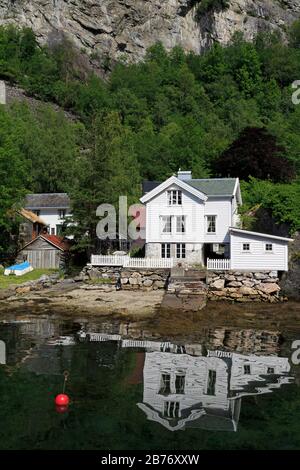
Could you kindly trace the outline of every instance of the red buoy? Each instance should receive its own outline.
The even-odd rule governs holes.
[[[69,406],[62,405],[64,406],[58,405],[56,405],[56,412],[61,414],[67,412],[69,408],[67,407]]]
[[[64,394],[60,394],[56,396],[55,400],[55,404],[59,406],[68,406],[69,404],[69,399],[68,395]]]

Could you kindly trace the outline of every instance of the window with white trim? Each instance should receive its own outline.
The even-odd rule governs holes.
[[[178,418],[180,415],[180,406],[179,402],[175,402],[167,401],[165,402],[164,403],[164,409],[163,413],[165,417],[174,418]]]
[[[268,252],[272,252],[273,250],[273,244],[271,243],[266,243],[265,246],[265,251]]]
[[[249,364],[245,364],[247,365],[244,365],[244,374],[247,375],[251,374],[251,368]]]
[[[175,393],[178,394],[184,394],[185,392],[185,375],[181,375],[183,374],[179,375],[176,375],[175,380]]]
[[[250,250],[250,243],[243,243],[242,246],[242,251],[245,252],[249,252]]]
[[[209,370],[208,373],[207,385],[206,394],[209,395],[215,395],[216,377],[216,371],[214,370]]]
[[[182,191],[180,190],[169,190],[168,192],[167,190],[168,204],[171,205],[182,205]]]
[[[167,243],[163,243],[161,246],[161,257],[164,258],[170,258],[171,256],[171,244]]]
[[[161,382],[160,387],[159,394],[166,395],[170,394],[171,392],[171,378],[170,374],[163,373],[161,376]]]
[[[172,231],[172,217],[170,216],[163,216],[162,215],[161,220],[162,233],[171,233]]]
[[[216,215],[207,215],[206,218],[206,229],[207,233],[216,233]]]
[[[64,217],[65,219],[66,213],[66,209],[58,209],[58,214],[59,218],[63,219]]]
[[[186,229],[186,217],[183,215],[179,215],[181,216],[176,216],[176,232],[179,233],[185,233]]]
[[[177,244],[176,245],[176,258],[186,258],[186,245],[181,243]]]

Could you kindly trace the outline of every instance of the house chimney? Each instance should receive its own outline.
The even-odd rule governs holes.
[[[179,169],[178,172],[177,176],[179,180],[185,181],[193,179],[192,178],[192,172],[190,170],[186,171],[181,171],[181,169]]]

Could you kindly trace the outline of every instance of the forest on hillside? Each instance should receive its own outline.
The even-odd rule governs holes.
[[[244,201],[243,209],[245,224],[253,224],[255,219],[246,217],[250,210],[258,206],[269,212],[277,224],[287,224],[291,233],[300,228],[300,106],[292,103],[293,82],[300,79],[300,22],[295,22],[289,32],[289,44],[276,33],[259,34],[253,43],[246,42],[240,33],[234,36],[230,45],[223,47],[217,44],[201,56],[185,52],[177,46],[168,53],[159,42],[149,49],[143,62],[132,64],[119,63],[111,69],[111,64],[106,64],[108,72],[106,80],[89,68],[82,52],[78,52],[67,40],[54,47],[40,46],[31,30],[8,26],[0,28],[0,78],[23,88],[27,94],[41,100],[42,104],[34,109],[23,103],[0,107],[0,250],[7,252],[11,247],[12,235],[16,233],[17,223],[13,208],[21,206],[24,195],[29,192],[69,192],[72,199],[77,245],[83,249],[93,246],[97,220],[95,209],[101,203],[117,203],[120,194],[127,194],[130,203],[139,201],[142,179],[163,180],[181,169],[191,169],[195,178],[222,176],[241,176]],[[47,104],[52,102],[73,113],[78,119],[70,120]]]

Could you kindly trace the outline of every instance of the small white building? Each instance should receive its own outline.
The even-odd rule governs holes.
[[[144,182],[143,188],[144,194],[140,201],[146,206],[146,258],[173,258],[182,263],[208,265],[208,260],[223,259],[229,261],[223,265],[226,269],[249,270],[269,270],[284,271],[288,270],[288,243],[292,239],[253,232],[240,229],[239,207],[242,203],[239,178],[193,179],[190,171],[179,171],[177,176],[173,176],[162,182]],[[215,267],[212,262],[209,268]]]
[[[48,228],[48,233],[51,235],[61,235],[61,230],[66,218],[71,216],[70,207],[70,199],[67,193],[41,193],[39,194],[27,194],[25,202],[25,209],[29,210],[41,218],[46,224]]]
[[[292,239],[272,235],[249,231],[231,227],[229,230],[230,236],[231,269],[242,270],[246,268],[253,271],[265,270],[267,269],[271,270],[284,271],[288,271],[288,244]]]

